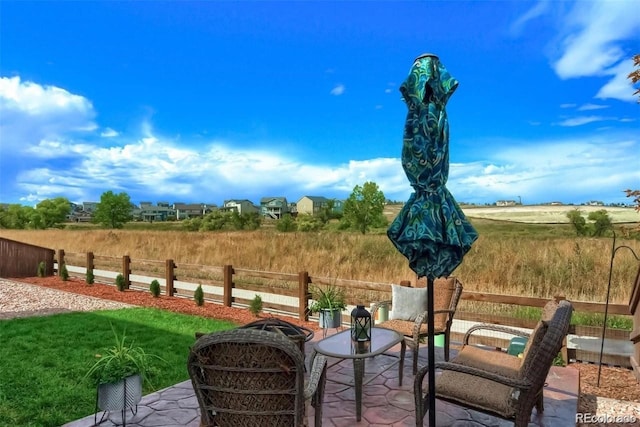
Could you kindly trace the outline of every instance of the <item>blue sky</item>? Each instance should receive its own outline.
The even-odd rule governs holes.
[[[528,204],[558,201],[576,204],[598,199],[607,203],[629,203],[622,190],[640,188],[640,104],[627,75],[633,70],[632,56],[640,51],[640,13],[635,1],[611,1],[283,2],[52,2],[4,1],[0,2],[0,202],[33,205],[43,199],[63,196],[74,202],[98,201],[104,191],[127,192],[134,203],[150,201],[223,203],[226,199],[249,199],[257,203],[263,196],[283,196],[293,202],[306,195],[347,198],[355,185],[374,180],[390,200],[406,200],[412,191],[399,162],[406,108],[398,90],[417,55],[434,52],[460,84],[448,104],[451,164],[448,187],[458,201],[484,204],[507,198]]]

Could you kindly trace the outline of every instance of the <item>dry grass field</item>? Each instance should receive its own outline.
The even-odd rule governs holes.
[[[399,254],[382,230],[366,235],[348,232],[281,233],[272,228],[238,232],[199,232],[140,230],[104,230],[87,228],[68,230],[0,230],[0,236],[53,249],[64,249],[67,254],[92,252],[97,256],[121,257],[128,254],[132,259],[157,260],[174,259],[176,263],[218,266],[230,264],[237,268],[289,273],[308,271],[312,277],[338,278],[397,284],[401,280],[415,280],[415,275],[408,267],[405,258]],[[463,281],[466,290],[515,295],[546,297],[562,294],[574,300],[601,302],[605,300],[612,246],[611,238],[597,238],[576,237],[569,226],[508,223],[471,219],[481,235],[454,274]],[[627,305],[639,264],[628,251],[617,251],[612,282],[611,302]],[[617,246],[627,245],[640,255],[640,241],[618,237]]]

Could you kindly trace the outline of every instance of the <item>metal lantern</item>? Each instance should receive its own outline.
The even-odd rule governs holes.
[[[371,342],[371,334],[372,322],[371,315],[364,307],[364,305],[358,305],[351,311],[351,336],[353,341],[360,342]]]

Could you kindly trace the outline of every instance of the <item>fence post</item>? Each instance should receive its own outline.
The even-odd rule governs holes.
[[[86,266],[87,270],[89,270],[93,271],[94,267],[94,256],[93,252],[87,252],[86,255]]]
[[[130,265],[130,257],[126,255],[124,257],[123,255],[123,260],[122,267],[125,284],[125,289],[129,289],[130,287],[130,272],[131,274]]]
[[[233,281],[233,277],[234,271],[231,265],[223,265],[223,305],[227,307],[232,307],[232,290],[234,286]]]
[[[308,301],[311,296],[309,292],[309,286],[308,286],[311,281],[308,272],[304,271],[298,273],[299,293],[299,320],[305,321],[309,321],[309,314]]]
[[[65,252],[63,249],[59,249],[58,251],[57,270],[58,276],[60,276],[61,269],[63,264],[65,264]]]
[[[176,267],[172,259],[167,259],[165,262],[165,267],[166,295],[171,297],[174,296],[175,291],[174,290],[174,281],[176,278],[174,271]]]

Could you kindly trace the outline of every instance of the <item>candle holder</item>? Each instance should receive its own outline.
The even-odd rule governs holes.
[[[371,332],[372,324],[371,315],[364,307],[364,305],[357,305],[351,313],[351,337],[353,342],[371,342]]]

